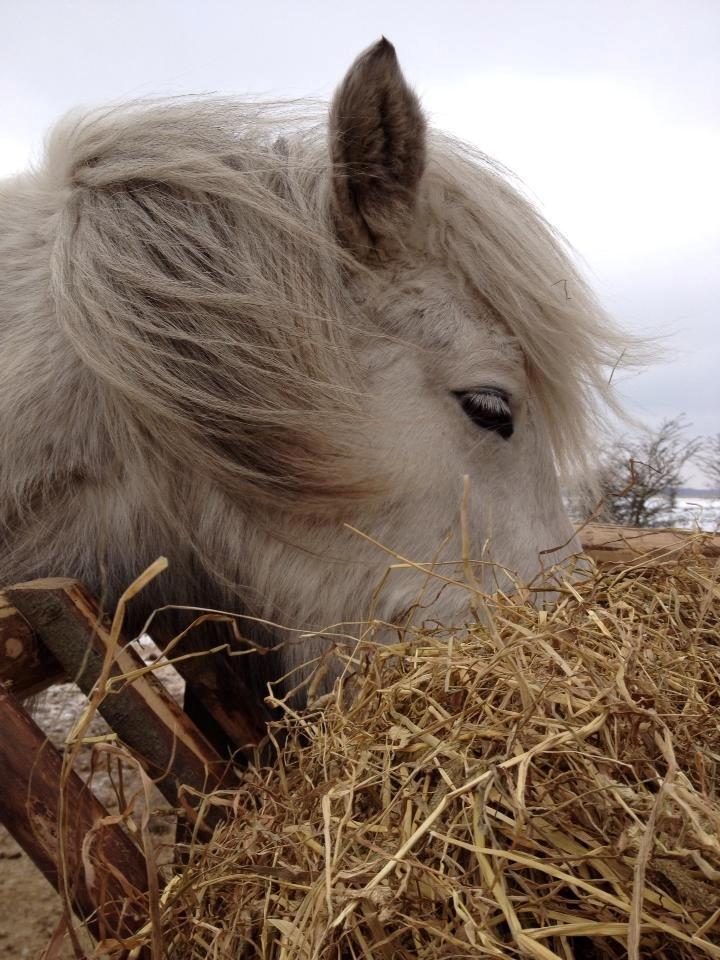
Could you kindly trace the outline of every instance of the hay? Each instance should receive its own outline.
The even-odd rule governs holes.
[[[595,572],[584,584],[561,587],[558,605],[544,612],[504,597],[489,599],[490,618],[459,631],[409,632],[393,646],[362,645],[352,653],[363,669],[345,679],[332,696],[298,714],[288,707],[270,734],[278,753],[273,763],[247,768],[237,793],[215,795],[208,802],[230,805],[235,813],[205,847],[196,846],[166,889],[160,911],[166,955],[174,960],[314,960],[469,957],[594,958],[720,958],[720,591],[717,563],[701,558],[692,544],[667,555]]]

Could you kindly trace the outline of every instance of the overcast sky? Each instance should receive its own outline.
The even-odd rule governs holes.
[[[474,143],[516,171],[544,211],[576,247],[605,303],[618,320],[635,331],[664,335],[670,361],[621,384],[634,413],[650,422],[684,412],[699,435],[720,432],[720,0],[635,2],[631,0],[532,2],[468,2],[404,0],[400,2],[245,2],[144,0],[0,0],[0,176],[22,168],[39,151],[47,126],[69,107],[158,93],[219,91],[273,96],[329,96],[356,54],[383,33],[395,44],[404,69],[436,123]],[[701,478],[696,470],[687,477],[697,483]]]

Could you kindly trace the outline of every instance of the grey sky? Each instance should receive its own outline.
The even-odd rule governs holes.
[[[396,44],[402,64],[436,123],[473,142],[514,170],[548,215],[577,248],[609,309],[623,324],[639,332],[664,335],[669,360],[622,384],[633,412],[650,422],[685,411],[698,434],[720,432],[720,2],[615,1],[577,2],[410,2],[244,2],[143,0],[0,0],[0,176],[22,167],[35,154],[50,123],[69,107],[155,93],[218,91],[286,96],[328,96],[357,52],[383,33]]]

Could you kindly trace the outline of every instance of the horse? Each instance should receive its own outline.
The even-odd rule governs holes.
[[[561,495],[561,477],[583,472],[592,459],[593,438],[615,401],[606,376],[627,342],[606,315],[576,266],[571,249],[534,207],[510,173],[479,151],[431,128],[385,37],[362,53],[349,69],[323,117],[307,106],[203,96],[145,100],[67,115],[53,130],[40,165],[0,185],[0,583],[54,575],[80,579],[111,608],[129,582],[162,553],[170,567],[129,604],[128,627],[139,632],[156,607],[225,609],[242,618],[244,638],[268,655],[228,661],[228,672],[261,693],[271,678],[303,676],[300,665],[319,659],[345,625],[372,621],[386,638],[399,623],[459,624],[467,617],[468,599],[457,564],[478,591],[528,582],[580,550]]]

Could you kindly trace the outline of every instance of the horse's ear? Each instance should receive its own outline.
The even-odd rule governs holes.
[[[418,99],[405,80],[399,65],[393,45],[384,38],[361,54],[349,70],[335,96],[331,110],[330,127],[334,211],[341,240],[359,256],[367,255],[395,237],[400,237],[411,216],[419,182],[425,166],[426,142],[426,124]]]

